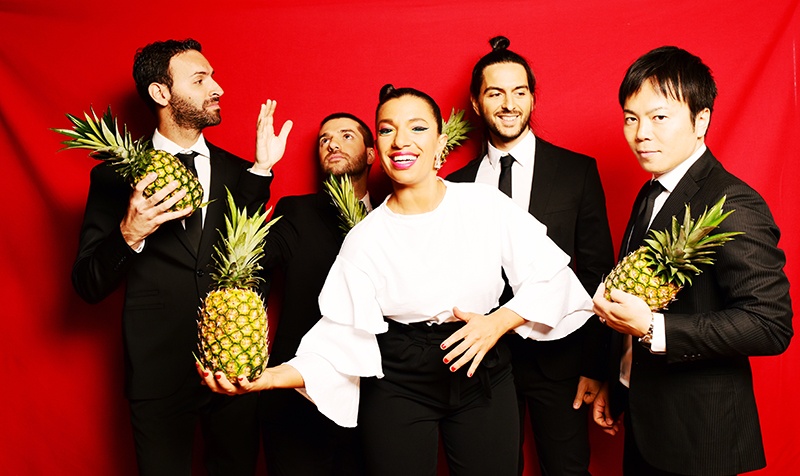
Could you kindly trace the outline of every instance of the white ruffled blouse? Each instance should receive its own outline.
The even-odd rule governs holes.
[[[554,340],[565,336],[582,326],[592,314],[591,299],[568,265],[570,258],[546,236],[546,227],[495,188],[476,183],[453,183],[445,181],[447,188],[444,198],[435,210],[422,214],[404,215],[393,212],[383,203],[349,232],[318,299],[323,318],[304,336],[295,358],[287,362],[302,374],[306,387],[300,390],[313,400],[321,412],[341,426],[354,427],[357,421],[360,377],[383,377],[380,352],[375,335],[388,331],[384,317],[403,323],[429,321],[432,325],[453,320],[452,308],[484,315],[496,307],[504,286],[500,271],[504,269],[515,296],[505,305],[528,321],[514,330],[523,337],[541,340]]]

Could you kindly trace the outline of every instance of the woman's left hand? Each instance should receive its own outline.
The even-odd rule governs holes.
[[[501,308],[489,315],[485,315],[462,311],[456,307],[452,310],[455,317],[468,323],[441,343],[441,349],[446,350],[453,344],[459,343],[446,354],[443,361],[446,365],[452,362],[450,370],[454,372],[471,361],[467,375],[471,378],[488,351],[495,345],[499,338],[510,330],[524,323],[524,319],[509,309]],[[457,357],[458,361],[453,362]]]

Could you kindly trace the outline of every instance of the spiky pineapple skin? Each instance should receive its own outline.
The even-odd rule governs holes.
[[[250,289],[234,288],[224,288],[209,292],[201,309],[198,325],[200,360],[203,367],[223,372],[230,382],[235,382],[238,375],[243,375],[252,381],[260,376],[267,363],[267,344],[268,326],[267,315],[262,297],[256,292]]]
[[[159,177],[144,190],[145,197],[152,196],[173,181],[178,181],[181,185],[165,199],[170,198],[184,188],[187,194],[169,209],[173,211],[189,207],[196,209],[201,205],[203,196],[203,189],[197,178],[185,167],[181,161],[174,156],[162,150],[149,149],[146,154],[144,173],[134,178],[134,183],[138,182],[151,172],[156,172]]]
[[[652,311],[664,310],[673,301],[682,287],[676,284],[666,282],[654,273],[653,269],[649,265],[652,259],[648,257],[649,250],[645,245],[629,254],[620,261],[605,279],[605,298],[611,301],[610,294],[611,289],[617,289],[634,295],[645,301]]]

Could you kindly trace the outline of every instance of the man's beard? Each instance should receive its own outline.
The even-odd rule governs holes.
[[[323,168],[323,172],[326,174],[332,174],[336,176],[340,176],[347,174],[350,178],[362,176],[366,171],[368,166],[367,161],[367,153],[366,151],[355,160],[352,160],[348,154],[341,152],[338,153],[347,159],[334,164],[324,163]]]
[[[206,127],[218,125],[221,121],[221,114],[219,110],[214,110],[210,111],[205,108],[218,102],[218,98],[205,100],[201,108],[196,107],[183,97],[173,94],[170,100],[171,112],[173,119],[178,126],[189,129],[201,130]]]
[[[530,120],[530,114],[523,118],[519,125],[519,129],[508,133],[508,129],[501,130],[493,120],[487,120],[484,117],[484,122],[489,131],[492,136],[497,138],[506,143],[514,141],[527,131]]]

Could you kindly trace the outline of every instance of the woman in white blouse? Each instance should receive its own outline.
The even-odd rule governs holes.
[[[545,236],[546,228],[495,188],[477,184],[448,183],[437,176],[447,137],[441,133],[441,113],[435,102],[426,94],[412,88],[383,87],[376,115],[376,148],[384,170],[393,183],[393,194],[348,234],[319,297],[322,320],[303,338],[294,360],[267,370],[253,383],[242,377],[233,385],[223,376],[198,370],[212,391],[233,394],[276,388],[297,388],[315,402],[321,412],[340,425],[361,427],[368,473],[379,475],[435,475],[440,434],[452,475],[517,475],[518,436],[517,404],[507,349],[497,340],[509,330],[540,341],[558,339],[579,328],[591,315],[592,301],[568,266],[569,258]],[[504,286],[500,270],[504,270],[515,296],[502,307],[495,309]]]

